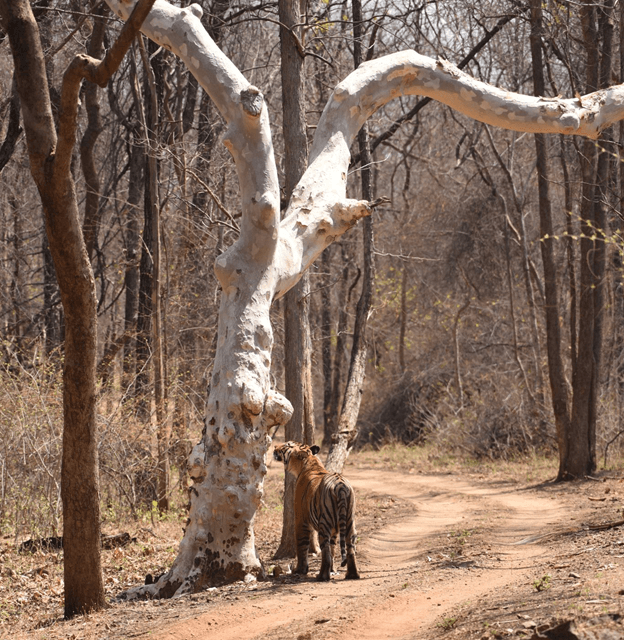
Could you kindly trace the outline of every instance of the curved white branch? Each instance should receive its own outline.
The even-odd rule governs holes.
[[[297,263],[295,267],[301,274],[327,245],[358,219],[369,212],[365,204],[346,200],[346,179],[350,158],[350,148],[360,128],[372,114],[392,99],[406,95],[417,95],[431,97],[474,119],[497,127],[523,132],[573,134],[596,138],[604,128],[624,118],[624,84],[577,98],[568,99],[532,97],[505,91],[472,78],[445,60],[434,60],[409,49],[364,63],[336,87],[325,108],[318,124],[310,156],[309,167],[294,192],[287,216],[282,223],[280,232],[296,247]],[[298,274],[286,274],[279,289],[280,295],[297,281]]]

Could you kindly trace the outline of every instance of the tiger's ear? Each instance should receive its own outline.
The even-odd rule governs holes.
[[[316,445],[312,445],[310,448],[311,453],[314,455],[318,454],[320,450],[320,447]]]

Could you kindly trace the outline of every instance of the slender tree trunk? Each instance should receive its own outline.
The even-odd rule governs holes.
[[[47,234],[43,232],[42,239],[43,269],[43,320],[45,341],[45,352],[48,356],[61,345],[62,339],[62,329],[63,319],[62,310],[58,308],[58,285],[52,255],[50,251],[49,240]]]
[[[20,124],[20,104],[19,95],[16,88],[15,80],[12,81],[12,93],[10,105],[10,109],[8,119],[8,123],[4,140],[0,146],[0,173],[10,160],[16,147],[20,135],[22,131]]]
[[[163,344],[162,329],[160,263],[160,203],[157,154],[159,122],[158,99],[156,78],[142,42],[140,47],[146,76],[146,138],[148,142],[146,191],[149,190],[149,211],[146,210],[146,216],[151,218],[152,252],[151,305],[152,353],[157,444],[157,495],[158,507],[161,512],[169,509],[170,475],[169,448],[170,440],[170,428],[165,412]]]
[[[322,272],[321,281],[321,327],[323,386],[323,444],[330,442],[332,429],[331,409],[332,395],[332,327],[331,318],[332,314],[331,295],[331,245],[323,253],[321,257]]]
[[[576,264],[575,255],[575,240],[576,234],[573,215],[572,194],[569,176],[565,154],[566,147],[563,135],[561,138],[561,150],[560,157],[563,176],[564,196],[566,220],[566,254],[568,277],[568,285],[570,300],[570,313],[569,320],[570,342],[570,358],[572,371],[576,370],[577,362],[578,330],[577,325],[577,309],[578,305],[577,284]]]
[[[139,286],[139,274],[138,253],[141,239],[139,232],[140,205],[142,193],[143,169],[145,162],[145,154],[135,137],[135,133],[131,133],[131,140],[129,144],[129,160],[128,199],[124,210],[126,215],[124,241],[125,258],[124,281],[125,298],[124,303],[124,332],[131,337],[124,346],[123,367],[123,385],[124,389],[128,388],[135,373],[136,328],[137,322]]]
[[[9,196],[8,200],[9,210],[12,214],[12,232],[13,266],[10,287],[10,294],[13,311],[10,317],[12,318],[12,327],[8,327],[9,339],[13,338],[16,342],[18,357],[22,358],[22,345],[21,341],[22,329],[22,281],[20,265],[23,259],[22,246],[23,235],[22,224],[22,215],[18,203],[13,196]],[[8,237],[2,239],[8,245],[10,241]],[[7,224],[5,228],[8,236],[9,225]]]
[[[464,303],[458,308],[453,325],[453,338],[455,362],[455,386],[459,401],[460,407],[463,408],[464,404],[464,396],[461,369],[461,353],[459,337],[459,326],[462,315],[469,307],[471,303],[470,296],[470,290],[468,290]]]
[[[46,231],[61,293],[66,325],[63,382],[63,408],[64,418],[61,487],[63,518],[65,617],[105,607],[100,557],[101,540],[96,415],[96,354],[97,324],[95,283],[80,224],[75,187],[71,172],[72,153],[76,140],[79,88],[84,77],[101,84],[109,80],[154,1],[141,2],[122,30],[119,38],[102,62],[83,56],[77,56],[64,73],[60,106],[58,136],[55,128],[40,36],[30,5],[26,0],[0,1],[0,19],[9,36],[15,67],[15,75],[22,105],[31,172],[42,200]]]
[[[99,99],[99,88],[94,83],[87,83],[84,88],[87,119],[87,127],[80,143],[80,152],[81,164],[86,186],[85,207],[83,230],[87,252],[92,264],[97,246],[97,239],[100,217],[100,189],[99,172],[96,166],[94,156],[95,146],[102,128]],[[107,8],[101,5],[94,10],[93,28],[87,48],[88,54],[95,58],[100,58],[103,51],[103,43],[105,27],[105,22],[102,17]]]
[[[408,265],[405,263],[402,270],[401,293],[399,345],[399,365],[401,374],[404,374],[406,370],[405,349],[405,343],[407,327],[407,295],[408,279],[407,275]]]
[[[516,313],[516,305],[514,297],[513,276],[511,261],[511,249],[509,239],[509,230],[510,226],[507,206],[506,201],[503,196],[498,195],[503,205],[503,234],[506,258],[506,272],[509,295],[509,304],[514,351],[514,358],[522,377],[531,404],[535,404],[535,398],[532,391],[525,368],[520,355],[518,336],[518,325]]]
[[[353,283],[349,287],[349,280],[351,268],[351,257],[348,250],[347,241],[340,243],[342,266],[338,298],[341,302],[338,309],[338,319],[336,331],[336,344],[332,366],[332,388],[330,408],[331,432],[326,444],[331,447],[331,436],[337,432],[340,406],[340,401],[343,396],[343,371],[348,335],[348,312],[351,302],[351,295],[361,276],[361,271],[356,276]]]
[[[306,168],[308,154],[305,111],[304,59],[298,51],[295,38],[300,39],[304,36],[300,27],[306,3],[296,0],[281,0],[278,4],[280,20],[281,65],[283,118],[283,130],[285,149],[285,195],[288,200]],[[285,388],[286,394],[293,406],[293,415],[285,427],[285,440],[314,444],[314,416],[311,368],[311,345],[309,315],[309,301],[310,289],[309,272],[305,273],[297,285],[284,296],[285,360]],[[280,544],[275,554],[275,558],[294,557],[296,550],[294,524],[294,489],[296,481],[290,474],[285,474],[283,524]]]
[[[581,207],[580,212],[581,220],[579,303],[579,326],[576,368],[573,373],[573,401],[569,442],[569,460],[565,471],[567,475],[573,478],[582,477],[592,472],[595,466],[595,461],[592,457],[592,417],[595,411],[595,393],[594,389],[596,370],[594,347],[596,304],[595,290],[598,283],[594,269],[594,253],[596,249],[595,231],[596,225],[594,204],[596,168],[596,142],[586,140],[583,144],[581,163],[583,183]],[[585,47],[587,55],[586,87],[597,88],[599,75],[598,44],[599,35],[596,28],[595,5],[587,0],[581,8]]]
[[[156,238],[154,226],[154,209],[159,204],[153,201],[158,195],[153,186],[158,184],[158,164],[154,160],[150,142],[154,133],[149,132],[149,124],[157,120],[157,115],[152,116],[153,103],[151,98],[152,92],[149,79],[149,71],[144,64],[143,101],[137,105],[140,110],[140,119],[144,126],[143,137],[147,149],[144,168],[144,220],[140,266],[136,338],[136,370],[134,392],[138,418],[144,421],[148,420],[151,414],[150,367],[154,347],[153,342],[153,327],[154,255]]]
[[[610,159],[613,152],[609,131],[602,132],[597,145],[600,150],[597,158],[594,196],[593,203],[596,241],[593,256],[593,267],[595,283],[594,296],[594,324],[593,347],[594,368],[592,379],[588,432],[590,464],[593,471],[596,466],[596,433],[598,414],[598,405],[601,383],[601,374],[604,310],[606,295],[606,263],[608,228],[606,211],[611,165]],[[598,7],[598,31],[601,36],[598,88],[608,88],[611,77],[612,63],[613,25],[612,19],[614,0],[607,0]]]
[[[544,134],[535,134],[539,199],[541,247],[544,277],[548,368],[559,455],[559,466],[558,479],[565,479],[569,474],[570,456],[570,420],[567,389],[561,352],[557,273],[554,253],[555,247],[549,188],[548,163],[546,140]],[[534,87],[535,95],[544,96],[545,90],[542,56],[542,18],[540,0],[531,0],[531,45]]]
[[[66,335],[64,361],[63,392],[64,419],[61,491],[63,505],[64,545],[65,616],[70,617],[79,612],[102,608],[105,604],[100,561],[100,529],[95,410],[96,305],[94,281],[80,228],[75,191],[69,168],[71,148],[53,160],[57,139],[52,115],[42,50],[37,27],[28,2],[18,0],[10,3],[0,2],[0,10],[13,48],[18,88],[24,109],[24,119],[32,173],[41,196],[52,257],[54,262],[66,319]]]
[[[366,331],[368,316],[372,303],[373,271],[373,259],[372,252],[373,234],[372,219],[368,216],[363,223],[363,267],[361,295],[357,306],[350,365],[342,408],[336,431],[333,435],[325,466],[331,472],[341,472],[357,437],[356,425],[360,406],[366,369],[367,348],[366,339]],[[372,158],[369,145],[367,124],[363,124],[358,136],[358,141],[362,165],[361,174],[361,187],[362,199],[372,201],[371,172]],[[362,13],[360,0],[353,0],[354,38],[354,65],[357,70],[364,60],[362,49],[363,30]]]
[[[529,257],[527,236],[522,203],[517,191],[511,170],[504,161],[497,149],[489,128],[485,128],[492,149],[502,170],[506,177],[513,196],[514,206],[517,213],[519,231],[512,226],[509,216],[505,199],[499,193],[498,196],[502,202],[505,212],[505,242],[508,243],[508,234],[510,229],[514,231],[522,251],[522,263],[526,294],[529,307],[533,332],[533,342],[534,360],[536,371],[536,380],[535,387],[538,401],[543,405],[544,399],[544,382],[542,372],[542,356],[534,293],[531,275],[531,265]],[[531,402],[535,401],[529,385],[527,377],[516,346],[516,360],[523,374]],[[508,270],[510,265],[508,260]],[[506,252],[509,257],[509,251]]]

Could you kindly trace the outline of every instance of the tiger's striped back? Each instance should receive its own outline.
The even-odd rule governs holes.
[[[349,482],[340,474],[328,472],[315,455],[320,449],[316,446],[309,446],[290,441],[274,449],[274,457],[284,463],[286,471],[297,478],[295,490],[295,522],[298,564],[295,572],[305,574],[309,568],[307,560],[310,532],[310,528],[318,530],[322,556],[321,570],[317,577],[318,580],[329,580],[333,567],[334,549],[338,535],[340,536],[341,566],[347,565],[346,579],[359,579],[355,558],[355,543],[357,535],[354,519],[355,505],[355,494]]]

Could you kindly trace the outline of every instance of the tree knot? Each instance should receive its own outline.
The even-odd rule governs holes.
[[[259,116],[261,112],[263,103],[263,94],[257,87],[250,85],[249,87],[241,92],[241,102],[244,110],[249,114],[255,117]]]

